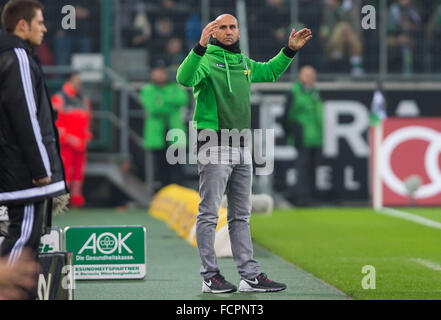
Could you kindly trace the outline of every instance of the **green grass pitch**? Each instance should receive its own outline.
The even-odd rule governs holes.
[[[283,258],[344,292],[352,298],[360,299],[441,299],[441,230],[420,225],[413,222],[377,213],[371,209],[355,208],[332,208],[312,209],[275,211],[270,215],[253,215],[251,223],[253,240]],[[437,221],[441,221],[441,208],[406,208],[401,210]],[[364,277],[373,273],[363,274],[361,269],[367,265],[373,266],[375,270],[375,289],[363,289],[362,282]]]
[[[197,251],[161,221],[155,219],[144,210],[117,211],[112,209],[71,211],[63,215],[54,217],[54,225],[61,227],[77,225],[145,225],[147,229],[147,276],[145,280],[120,281],[77,281],[76,299],[96,300],[107,299],[188,299],[192,300],[215,299],[331,299],[346,298],[317,280],[321,279],[354,299],[441,299],[441,230],[379,213],[367,208],[322,208],[298,209],[275,211],[270,215],[253,215],[251,221],[252,237],[256,245],[255,257],[271,277],[288,284],[287,290],[277,294],[248,295],[238,294],[221,297],[205,296],[200,293],[199,259]],[[441,208],[398,208],[403,211],[436,221],[441,222]],[[367,265],[373,266],[375,270],[375,289],[363,289],[362,279],[369,274],[362,274],[362,268]],[[220,264],[228,279],[237,282],[238,276],[232,259],[219,259]],[[298,269],[269,253],[261,246],[315,277],[303,273]]]

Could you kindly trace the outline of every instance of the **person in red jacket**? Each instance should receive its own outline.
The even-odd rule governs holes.
[[[62,158],[65,169],[66,181],[71,193],[71,207],[82,207],[86,204],[82,193],[82,189],[87,159],[87,143],[92,139],[92,134],[90,130],[90,126],[92,115],[90,99],[84,96],[82,92],[82,81],[79,73],[72,73],[63,86],[61,91],[52,96],[52,103],[54,108],[58,114],[58,119],[56,123],[59,132]]]

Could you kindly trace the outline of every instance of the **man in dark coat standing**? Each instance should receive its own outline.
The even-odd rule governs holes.
[[[20,256],[24,248],[29,248],[37,258],[42,230],[46,230],[51,217],[52,199],[67,193],[63,167],[60,155],[59,140],[50,99],[39,60],[33,53],[33,48],[40,45],[47,30],[44,23],[43,7],[37,0],[11,0],[4,6],[2,14],[2,24],[5,30],[0,32],[0,205],[7,205],[10,224],[5,238],[0,247],[0,256],[9,256],[9,263],[14,264]],[[29,297],[34,298],[35,291]]]

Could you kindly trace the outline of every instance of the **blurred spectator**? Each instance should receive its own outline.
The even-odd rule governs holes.
[[[169,39],[173,36],[175,36],[174,31],[175,31],[174,22],[167,16],[163,16],[161,17],[157,17],[153,24],[153,30],[152,45],[150,46],[151,56],[151,61],[155,61],[163,58],[165,48]]]
[[[186,12],[187,13],[191,11],[196,7],[199,7],[201,4],[199,0],[161,0],[160,3],[160,7],[168,12],[173,12],[171,13],[177,12],[182,13]]]
[[[177,37],[173,37],[167,42],[164,58],[165,62],[173,72],[176,72],[179,66],[185,58],[186,56],[183,50],[183,44],[182,39],[181,39]]]
[[[194,14],[191,14],[186,24],[185,46],[187,51],[190,50],[198,43],[202,29],[201,21],[198,15]]]
[[[161,0],[161,6],[165,9],[171,10],[175,8],[175,2],[172,0]]]
[[[431,66],[430,70],[433,72],[437,72],[441,71],[441,42],[438,40],[441,39],[441,0],[438,0],[436,5],[431,15],[430,16],[429,21],[427,27],[427,36],[429,51],[431,59]]]
[[[41,61],[42,65],[54,65],[55,61],[54,54],[52,49],[54,44],[52,44],[56,28],[58,27],[54,18],[53,18],[56,14],[55,6],[53,6],[54,1],[48,0],[38,0],[45,6],[44,12],[45,24],[48,31],[43,41],[42,45],[34,49],[35,52]]]
[[[119,13],[121,28],[121,41],[123,47],[127,48],[147,47],[149,41],[152,35],[152,26],[147,11],[147,4],[142,0],[121,0],[120,7],[121,12]]]
[[[308,45],[302,48],[302,52],[298,55],[297,59],[299,60],[299,66],[311,65],[317,69],[323,69],[323,57],[322,50],[320,46],[320,39],[319,34],[322,15],[322,6],[317,6],[317,0],[299,0],[298,15],[299,20],[295,23],[294,27],[299,30],[305,27],[311,29],[314,36],[309,42]]]
[[[159,181],[163,187],[172,183],[180,183],[180,169],[178,165],[170,165],[166,158],[166,152],[167,146],[166,137],[168,130],[175,129],[180,129],[185,132],[185,127],[182,107],[188,106],[189,98],[187,91],[181,87],[174,81],[169,81],[168,72],[165,64],[162,60],[156,62],[151,72],[151,83],[146,85],[141,89],[140,98],[147,115],[144,127],[144,139],[145,149],[153,151],[155,170],[155,181]],[[186,148],[186,142],[180,141],[182,147]]]
[[[253,56],[258,61],[266,61],[271,58],[281,50],[285,46],[291,30],[290,25],[290,11],[288,6],[284,0],[257,0],[256,5],[250,8],[249,28],[250,50]]]
[[[162,9],[172,13],[177,12],[186,12],[195,7],[193,6],[192,5],[192,1],[186,0],[160,0],[160,5]],[[200,5],[200,2],[196,4]]]
[[[85,202],[82,190],[87,159],[87,145],[92,137],[90,126],[92,115],[91,104],[90,99],[83,95],[82,88],[82,81],[80,73],[72,73],[64,84],[61,91],[55,94],[52,98],[52,103],[54,108],[58,114],[58,119],[56,123],[59,132],[60,140],[61,153],[65,171],[66,181],[71,194],[71,206],[79,208],[84,206]]]
[[[236,8],[236,4],[237,0],[210,0],[210,10],[211,16],[210,21],[214,19],[220,15],[225,13],[229,13],[233,14],[235,12]],[[258,2],[260,0],[253,0],[253,4],[252,6],[248,3],[247,7],[250,9],[255,7],[259,5]]]
[[[287,138],[287,143],[295,146],[298,154],[296,159],[297,181],[294,194],[288,195],[289,200],[294,202],[296,206],[305,206],[313,203],[313,197],[316,167],[319,163],[321,156],[321,150],[323,143],[323,104],[318,91],[315,89],[316,75],[316,70],[310,66],[305,66],[300,69],[298,80],[293,85],[286,106],[284,120],[284,127]]]
[[[389,49],[388,53],[389,59],[389,71],[394,72],[401,72],[405,74],[410,74],[413,72],[415,60],[415,55],[417,51],[418,43],[418,33],[421,29],[421,25],[422,23],[420,15],[412,4],[412,0],[398,0],[390,6],[388,20],[388,43]]]
[[[252,0],[247,7],[247,18],[249,26],[250,48],[257,60],[267,60],[284,45],[284,36],[289,32],[291,27],[298,29],[305,26],[311,29],[316,36],[297,58],[300,65],[311,65],[322,69],[321,61],[326,60],[329,72],[351,72],[355,75],[378,71],[378,30],[360,32],[360,11],[364,4],[378,4],[380,0],[298,0],[298,21],[291,21],[291,0]],[[153,52],[152,60],[160,57],[170,38],[177,37],[182,39],[185,52],[195,46],[201,33],[200,0],[120,0],[121,6],[120,18],[122,31],[121,37],[122,47],[145,48]],[[390,0],[388,23],[389,41],[389,71],[409,73],[420,70],[424,61],[429,72],[431,67],[440,68],[440,43],[436,41],[439,28],[438,20],[439,12],[435,3],[439,4],[438,0]],[[48,32],[45,42],[36,51],[43,65],[69,64],[72,53],[94,52],[99,47],[99,21],[101,0],[79,0],[75,1],[59,0],[40,0],[45,6],[45,15]],[[74,5],[77,9],[76,30],[63,30],[60,23],[66,15],[61,13],[61,8],[66,5]],[[234,12],[236,8],[236,0],[210,0],[210,13],[212,17],[225,12]],[[267,38],[276,39],[263,45],[260,40]],[[427,32],[427,42],[423,43],[422,30]],[[423,62],[423,52],[428,54]],[[326,52],[326,59],[321,52]]]
[[[42,65],[44,65],[49,66],[54,65],[54,57],[52,51],[49,46],[46,42],[43,42],[40,46],[34,49],[35,52],[38,56],[40,60]]]
[[[379,0],[360,0],[361,7],[368,5],[373,6],[376,10],[376,29],[362,30],[361,35],[363,46],[363,70],[367,73],[379,73],[380,50],[379,45],[381,29],[383,26],[380,21],[380,15],[379,13],[381,9]],[[362,13],[362,17],[366,16]]]
[[[155,37],[160,38],[166,38],[172,36],[174,29],[174,25],[172,20],[168,17],[161,17],[155,21],[154,29],[155,31]]]
[[[174,22],[175,32],[179,33],[179,36],[184,36],[184,30],[187,18],[190,13],[195,11],[195,8],[199,8],[201,6],[201,2],[197,0],[196,4],[191,0],[159,0],[159,10],[158,14],[169,18]]]
[[[355,76],[359,76],[364,73],[363,66],[363,56],[362,58],[363,46],[361,40],[360,4],[358,0],[326,0],[323,12],[323,22],[320,31],[320,37],[324,42],[324,48],[327,56],[328,64],[328,70],[331,72],[345,72],[349,71]]]
[[[150,39],[152,32],[152,28],[147,15],[146,12],[138,12],[135,16],[133,22],[133,34],[131,37],[131,41],[130,45],[134,47],[145,47]]]
[[[77,53],[91,53],[94,49],[94,39],[99,37],[99,33],[96,32],[99,30],[99,24],[97,24],[97,17],[99,17],[99,3],[95,0],[77,0],[73,2],[69,0],[57,0],[55,3],[53,0],[49,6],[54,10],[54,15],[51,20],[54,21],[55,27],[55,33],[53,41],[53,51],[55,58],[56,65],[69,65],[72,54]],[[76,10],[76,29],[73,30],[69,29],[66,30],[62,28],[61,23],[64,17],[62,13],[62,8],[67,5],[73,5]]]

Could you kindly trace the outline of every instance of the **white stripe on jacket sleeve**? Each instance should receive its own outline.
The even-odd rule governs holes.
[[[47,151],[44,145],[39,123],[38,121],[37,114],[36,101],[34,96],[31,75],[30,70],[30,66],[27,54],[24,49],[16,48],[14,50],[18,58],[20,68],[21,78],[23,86],[28,109],[36,142],[46,171],[47,177],[51,177],[52,175],[49,158]]]

